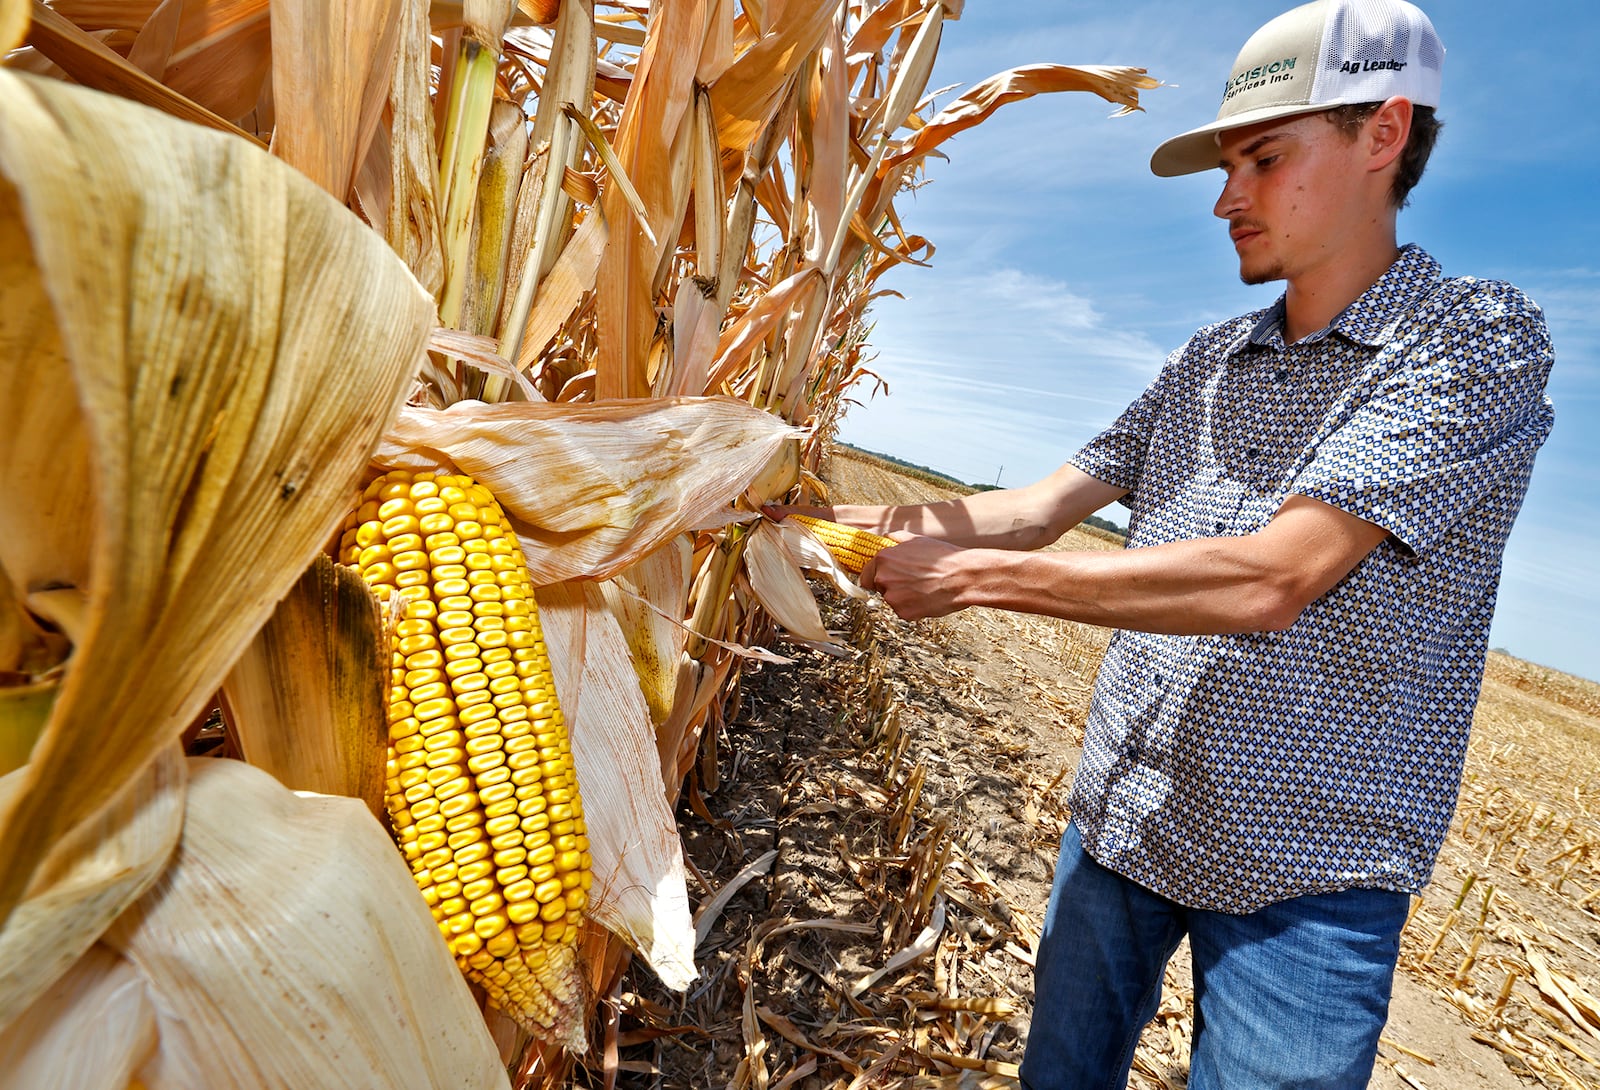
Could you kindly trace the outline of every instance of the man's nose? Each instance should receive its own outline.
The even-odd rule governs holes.
[[[1247,201],[1242,183],[1235,172],[1226,175],[1222,190],[1214,206],[1213,212],[1218,218],[1229,219],[1246,209]]]

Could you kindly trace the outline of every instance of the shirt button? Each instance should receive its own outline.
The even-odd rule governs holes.
[[[1218,535],[1224,533],[1226,529],[1226,523],[1222,521],[1218,521],[1215,525],[1215,531]]]
[[[1286,381],[1288,377],[1288,370],[1279,368],[1273,375],[1273,380],[1278,383],[1281,383]]]
[[[1246,456],[1251,459],[1258,459],[1261,455],[1261,450],[1253,447],[1246,450]]]

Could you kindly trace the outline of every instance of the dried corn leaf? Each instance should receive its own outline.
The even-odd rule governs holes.
[[[183,16],[163,80],[169,87],[224,117],[241,121],[260,108],[264,97],[270,101],[271,35],[268,0],[185,0]],[[271,128],[270,123],[260,127],[263,132]]]
[[[1564,987],[1562,981],[1558,980],[1541,953],[1527,936],[1518,934],[1519,940],[1529,964],[1533,970],[1536,984],[1540,993],[1567,1016],[1575,1025],[1600,1040],[1600,1022],[1590,1022],[1574,1001],[1573,988]],[[1591,997],[1587,997],[1591,1006],[1595,1002]]]
[[[187,121],[229,133],[254,143],[255,138],[221,116],[170,87],[162,84],[38,0],[34,0],[33,20],[27,42],[82,85],[114,93],[160,110]]]
[[[693,963],[694,938],[687,894],[681,842],[661,779],[654,729],[633,669],[628,643],[597,586],[591,583],[565,583],[539,588],[536,595],[557,694],[567,721],[587,825],[595,879],[589,916],[628,942],[668,987],[681,991],[697,976]]]
[[[21,45],[28,29],[31,5],[29,0],[0,0],[0,57]]]
[[[686,0],[654,11],[613,144],[624,172],[634,181],[647,213],[645,218],[657,239],[672,241],[683,206],[674,177],[681,161],[685,172],[688,164],[674,153],[677,135],[689,113],[694,77],[707,28],[706,0]],[[654,285],[660,245],[641,231],[620,229],[602,254],[597,284],[597,327],[596,392],[601,399],[649,396],[648,353],[655,329]],[[632,214],[620,187],[608,186],[601,205],[608,223],[622,225]]]
[[[741,870],[728,880],[716,894],[702,904],[696,914],[695,927],[695,941],[697,946],[709,937],[726,907],[742,888],[754,879],[770,872],[778,856],[778,849],[771,849],[744,866]]]
[[[404,0],[390,89],[391,124],[389,129],[390,197],[384,231],[389,243],[429,294],[437,297],[443,282],[441,230],[436,194],[437,166],[434,156],[433,112],[429,95],[431,58],[427,0]]]
[[[948,137],[983,122],[1002,105],[1038,94],[1067,91],[1089,91],[1121,106],[1120,115],[1139,109],[1137,91],[1160,86],[1160,82],[1148,76],[1145,69],[1121,66],[1037,64],[1012,69],[987,78],[950,103],[885,159],[880,174],[938,148]]]
[[[815,265],[805,267],[774,286],[722,333],[718,358],[712,369],[708,389],[720,390],[723,384],[731,382],[748,361],[751,354],[773,329],[801,302],[826,287],[826,279]]]
[[[609,245],[609,228],[604,216],[597,208],[591,212],[562,250],[549,275],[540,280],[524,330],[515,364],[521,371],[527,371],[565,323],[586,293],[594,289],[600,265]]]
[[[796,165],[796,169],[805,171],[804,191],[811,204],[817,228],[806,241],[806,256],[813,264],[820,264],[825,256],[824,250],[841,220],[850,165],[850,77],[843,53],[841,30],[836,26],[830,28],[826,45],[818,51],[815,78],[809,82],[803,108],[806,122],[800,127],[805,155]]]
[[[504,289],[506,308],[498,332],[505,343],[504,355],[515,358],[529,332],[528,315],[534,309],[535,291],[554,270],[557,259],[580,256],[566,245],[571,233],[572,205],[553,193],[545,202],[546,171],[575,166],[576,141],[572,139],[568,108],[586,115],[593,102],[597,64],[593,0],[573,0],[562,5],[553,37],[543,31],[521,32],[506,42],[508,50],[523,33],[539,39],[544,71],[529,147],[543,150],[523,176]],[[592,289],[606,227],[597,214],[590,219],[602,236],[579,293]],[[530,349],[539,352],[578,300],[576,294],[561,310],[560,319]],[[593,230],[585,239],[586,245],[595,238]],[[526,293],[522,281],[531,275]],[[548,316],[549,303],[542,310]],[[529,265],[537,257],[537,267]],[[562,273],[570,278],[570,268]]]
[[[943,5],[936,1],[922,19],[915,35],[906,44],[905,29],[901,31],[904,54],[895,68],[881,121],[881,133],[886,139],[904,124],[924,92],[938,49],[945,15]]]
[[[319,555],[282,601],[226,677],[222,688],[230,731],[239,742],[244,758],[292,789],[363,799],[377,820],[385,820],[384,788],[389,655],[378,602],[358,572]]]
[[[405,0],[343,0],[335,5],[312,0],[272,0],[270,21],[272,81],[276,123],[272,150],[343,203],[351,192],[356,166],[364,156],[390,89],[390,68],[395,58],[395,46],[402,21],[397,7]]]
[[[514,402],[491,405],[464,401],[443,410],[406,407],[374,457],[380,465],[417,470],[452,465],[493,489],[522,539],[534,585],[612,576],[651,553],[684,530],[722,525],[738,516],[727,501],[743,492],[786,438],[800,434],[779,419],[729,397],[614,401],[584,405]]]
[[[849,993],[852,997],[858,997],[879,982],[932,952],[944,927],[946,916],[945,898],[938,896],[935,901],[929,922],[908,945],[891,956],[882,967],[860,978],[850,986]]]
[[[161,0],[137,34],[127,54],[128,61],[158,80],[162,77],[175,47],[185,0]]]
[[[780,0],[771,4],[767,18],[762,21],[764,32],[710,88],[722,147],[742,150],[753,145],[779,106],[790,77],[808,60],[837,16],[838,5],[827,0]]]
[[[507,1079],[480,1013],[408,871],[385,831],[357,800],[295,795],[260,770],[233,760],[191,759],[189,804],[178,851],[157,884],[113,924],[102,941],[138,967],[157,1003],[162,1047],[148,1085],[412,1088],[507,1086]]]
[[[850,38],[849,47],[853,63],[881,50],[901,24],[915,17],[922,9],[924,0],[886,0],[871,11],[860,23]]]
[[[679,284],[675,295],[672,315],[673,343],[671,366],[662,368],[656,377],[655,390],[657,396],[694,396],[710,392],[709,383],[710,367],[718,342],[722,314],[713,298],[706,297],[706,282],[686,277]]]
[[[517,0],[515,7],[520,14],[536,24],[543,25],[556,20],[559,13],[566,8],[565,0]]]
[[[128,49],[126,63],[116,53],[91,55],[84,40],[64,41],[60,22],[53,24],[51,52],[69,51],[63,67],[50,70],[52,76],[71,69],[88,84],[158,105],[164,102],[181,117],[199,109],[227,122],[240,122],[257,134],[270,132],[272,124],[271,95],[267,80],[271,59],[267,0],[105,0],[53,0],[48,7],[93,40],[110,36],[120,39],[118,49]],[[133,37],[130,48],[120,44]]]
[[[0,285],[0,314],[44,292],[60,337],[45,337],[10,360],[9,374],[27,376],[84,413],[87,455],[60,459],[50,446],[0,448],[0,469],[14,480],[33,478],[95,512],[89,574],[82,572],[81,540],[33,493],[7,491],[0,501],[0,563],[21,595],[61,584],[52,551],[65,557],[86,618],[62,692],[18,790],[0,813],[0,835],[12,847],[0,861],[0,921],[9,914],[41,860],[68,831],[96,811],[199,713],[227,669],[337,525],[376,438],[409,387],[432,316],[431,302],[377,235],[303,177],[250,145],[116,99],[45,79],[0,71],[0,218],[25,226],[31,270]],[[0,402],[0,435],[20,434],[31,397]]]

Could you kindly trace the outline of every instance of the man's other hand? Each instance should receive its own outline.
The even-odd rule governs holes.
[[[887,604],[901,617],[909,620],[946,615],[964,607],[956,595],[961,584],[962,558],[969,551],[937,539],[900,531],[889,535],[898,543],[880,552],[863,570],[859,583],[865,588],[879,592]]]

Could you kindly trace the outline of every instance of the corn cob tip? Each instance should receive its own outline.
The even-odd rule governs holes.
[[[786,518],[806,528],[826,547],[837,563],[852,575],[859,576],[867,564],[882,550],[897,544],[893,539],[867,531],[812,516],[791,514]]]

